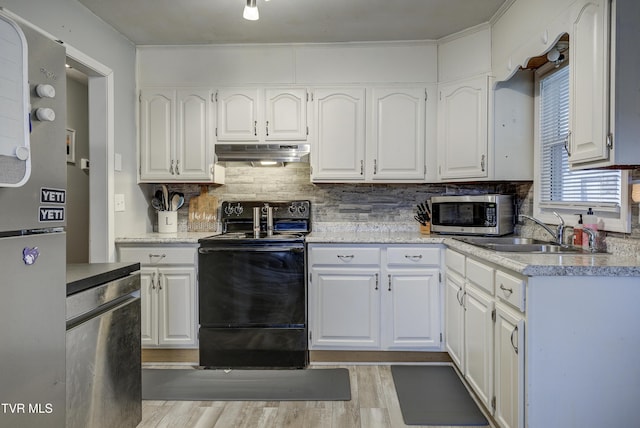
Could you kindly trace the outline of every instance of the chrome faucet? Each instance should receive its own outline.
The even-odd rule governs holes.
[[[565,223],[562,217],[558,213],[554,211],[553,214],[559,218],[560,222],[557,227],[555,232],[548,226],[543,222],[533,217],[524,214],[520,214],[520,218],[525,218],[532,221],[540,226],[546,230],[553,238],[556,244],[564,246],[564,237]]]
[[[588,234],[588,247],[591,252],[597,252],[596,243],[596,233],[597,232],[592,229],[585,227],[583,227],[583,231]]]

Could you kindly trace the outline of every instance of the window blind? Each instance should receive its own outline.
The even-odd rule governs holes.
[[[569,66],[565,66],[541,78],[540,83],[540,135],[541,145],[540,206],[544,208],[581,207],[592,207],[598,211],[619,212],[621,203],[621,172],[617,170],[570,170],[565,144],[569,129]]]

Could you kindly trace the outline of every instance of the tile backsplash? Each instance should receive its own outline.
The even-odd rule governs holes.
[[[529,214],[533,213],[533,189],[532,182],[496,182],[486,183],[480,182],[461,184],[456,183],[438,184],[378,184],[310,183],[310,166],[306,163],[292,163],[282,167],[255,167],[242,163],[227,164],[225,185],[211,185],[204,189],[221,200],[282,200],[307,199],[312,202],[312,221],[326,223],[346,223],[361,222],[387,224],[401,224],[405,227],[418,226],[413,218],[417,204],[426,200],[435,195],[456,194],[506,193],[515,195],[519,213]],[[169,185],[170,190],[181,191],[185,194],[186,204],[178,211],[178,230],[187,231],[188,204],[191,197],[200,193],[200,185],[190,184]],[[622,240],[627,241],[630,237],[633,246],[640,243],[640,226],[638,222],[639,209],[637,203],[632,203],[632,234],[609,233],[608,237],[614,238],[611,243]],[[155,193],[155,187],[150,187],[149,194]]]

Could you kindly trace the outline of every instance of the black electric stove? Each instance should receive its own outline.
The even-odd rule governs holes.
[[[209,368],[304,368],[308,365],[306,289],[304,236],[310,231],[310,201],[269,202],[258,201],[238,202],[223,202],[221,209],[222,234],[201,239],[198,257],[199,275],[200,365]],[[259,208],[259,218],[254,222],[254,208]],[[269,225],[268,212],[272,213],[272,229]],[[260,224],[260,231],[254,231],[254,224]]]

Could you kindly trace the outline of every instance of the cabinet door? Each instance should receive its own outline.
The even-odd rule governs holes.
[[[357,181],[364,180],[365,166],[365,90],[360,88],[348,89],[319,89],[314,92],[314,112],[315,116],[314,129],[315,142],[312,146],[312,180],[317,181]]]
[[[466,289],[464,321],[465,331],[464,359],[465,363],[465,377],[487,408],[491,410],[491,400],[493,396],[493,325],[492,314],[494,306],[494,300],[475,287],[467,284]]]
[[[372,180],[425,180],[425,118],[426,88],[412,88],[408,89],[398,88],[389,89],[385,88],[375,88],[372,92],[372,116],[371,133],[373,150],[370,151],[368,165]]]
[[[217,141],[258,141],[258,105],[259,101],[258,96],[258,89],[221,89],[216,93],[217,109],[217,123],[216,133]]]
[[[141,105],[140,116],[140,177],[141,181],[173,180],[171,167],[175,156],[174,151],[175,131],[174,127],[175,109],[175,90],[142,90],[140,100]]]
[[[464,280],[454,274],[447,273],[445,284],[445,343],[446,349],[454,362],[463,373],[464,371],[463,361],[464,337],[464,319],[463,302],[465,297],[463,288]]]
[[[320,349],[324,348],[339,349],[376,349],[380,347],[379,328],[380,300],[379,271],[373,269],[368,269],[312,268],[312,280],[310,286],[310,292],[314,306],[310,318],[311,348]]]
[[[488,76],[481,76],[461,82],[441,85],[439,91],[438,116],[439,179],[478,178],[487,177],[488,168],[487,164],[488,142],[487,124],[488,102]]]
[[[265,140],[269,141],[296,140],[307,140],[307,93],[305,88],[300,89],[265,89]]]
[[[585,0],[572,26],[573,33],[570,38],[570,103],[571,111],[569,143],[570,148],[569,163],[573,164],[608,159],[609,149],[607,144],[609,95],[608,91],[609,75],[609,63],[608,59],[609,49],[609,0]]]
[[[158,326],[159,330],[158,345],[162,346],[171,345],[194,345],[196,341],[196,325],[197,321],[195,305],[196,281],[195,268],[185,267],[164,267],[158,269]]]
[[[496,308],[495,337],[495,410],[494,417],[502,428],[524,428],[524,332],[525,322],[521,315],[498,304]]]
[[[141,270],[140,281],[141,279],[141,332],[142,346],[157,345],[158,331],[157,327],[158,323],[157,305],[158,275],[156,268],[143,268]]]
[[[185,180],[191,180],[210,181],[213,154],[212,123],[212,111],[211,90],[179,90],[177,94],[177,123],[176,156],[174,170],[176,179]]]
[[[440,330],[439,269],[407,270],[387,271],[386,282],[381,288],[383,304],[381,315],[383,349],[436,349],[440,347]]]

